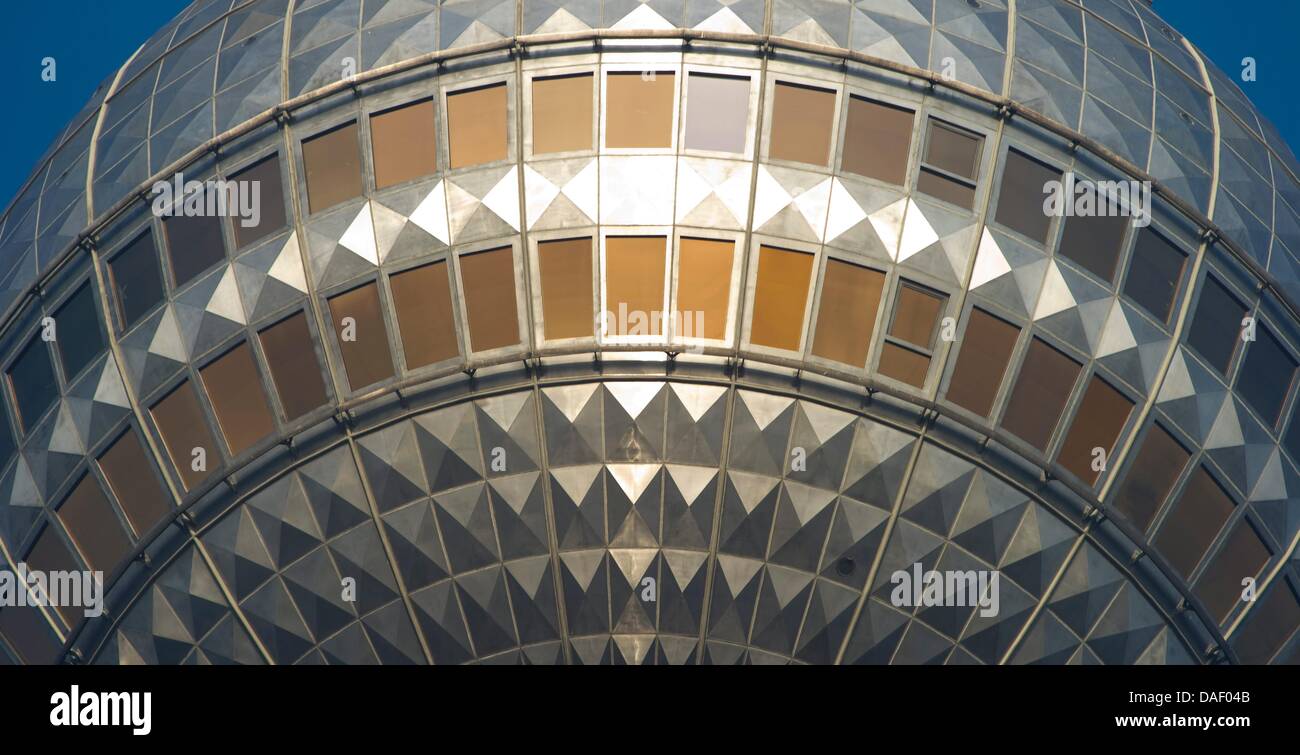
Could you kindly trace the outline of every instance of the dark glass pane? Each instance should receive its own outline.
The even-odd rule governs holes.
[[[1169,514],[1161,525],[1155,541],[1156,548],[1184,579],[1192,572],[1235,508],[1233,502],[1204,467],[1197,467]]]
[[[517,290],[512,248],[506,247],[462,256],[459,260],[472,351],[481,351],[515,345],[520,342],[517,306]]]
[[[233,176],[233,180],[257,184],[258,207],[260,211],[257,221],[246,226],[244,219],[236,218],[232,224],[237,248],[243,248],[285,227],[286,219],[283,185],[278,157],[273,155]]]
[[[180,287],[225,259],[220,217],[212,215],[190,216],[178,215],[164,219],[163,226],[167,241],[167,247],[175,286]],[[234,222],[238,225],[237,217]]]
[[[784,82],[777,82],[774,89],[769,155],[773,159],[787,160],[823,166],[829,165],[832,132],[835,116],[836,92]]]
[[[99,459],[99,465],[113,492],[137,535],[143,535],[172,511],[171,503],[161,486],[135,432],[129,429]]]
[[[440,261],[393,275],[389,280],[407,367],[413,369],[448,359],[458,355],[460,349],[455,325],[446,261]]]
[[[434,105],[430,99],[370,115],[370,124],[376,188],[381,189],[437,172]]]
[[[685,147],[693,149],[738,153],[744,152],[748,120],[748,107],[751,84],[750,78],[691,73],[688,78],[687,119],[685,130]]]
[[[924,355],[893,343],[886,342],[882,347],[881,355],[878,366],[878,371],[882,374],[909,384],[915,387],[922,387],[928,373],[930,358]]]
[[[288,420],[292,421],[323,405],[327,399],[327,393],[309,329],[304,314],[300,312],[260,332],[259,336],[275,386]]]
[[[1007,155],[997,202],[996,222],[1041,243],[1046,243],[1052,217],[1044,211],[1045,186],[1048,182],[1061,180],[1061,172],[1014,150],[1010,150]]]
[[[238,455],[275,430],[266,395],[248,343],[242,343],[199,371],[231,455]]]
[[[988,416],[1007,369],[1020,329],[1009,323],[978,309],[972,309],[968,325],[961,341],[961,349],[947,391],[948,400],[981,416]]]
[[[918,178],[917,189],[924,194],[969,209],[973,209],[975,189],[962,183],[933,172],[923,167],[920,171]]]
[[[91,569],[108,572],[131,551],[131,540],[105,495],[92,475],[85,475],[59,508],[57,514]]]
[[[1211,560],[1195,586],[1195,593],[1203,602],[1212,617],[1221,622],[1241,601],[1244,587],[1242,581],[1246,578],[1256,578],[1270,557],[1267,547],[1246,520],[1239,520],[1222,547]]]
[[[1277,578],[1267,593],[1259,599],[1256,606],[1252,608],[1245,624],[1232,636],[1232,645],[1242,663],[1249,664],[1263,664],[1269,662],[1295,632],[1300,623],[1300,602],[1283,579]]]
[[[59,391],[46,343],[38,336],[29,343],[11,367],[8,375],[16,400],[16,408],[24,431],[29,431],[58,398]]]
[[[1081,366],[1077,362],[1038,338],[1034,338],[1031,342],[1002,420],[1003,427],[1026,441],[1035,448],[1045,451],[1075,384]]]
[[[344,362],[350,386],[355,390],[391,378],[394,374],[387,333],[376,284],[371,283],[329,298],[332,323]]]
[[[538,246],[544,330],[546,339],[558,339],[593,336],[595,319],[593,301],[592,238],[580,238],[538,242]]]
[[[593,74],[583,74],[535,78],[532,82],[532,150],[535,155],[569,151],[590,150],[593,145]]]
[[[156,404],[150,410],[172,461],[178,471],[187,490],[193,488],[204,480],[211,471],[222,465],[222,458],[208,426],[192,384],[187,380]],[[202,449],[203,468],[195,469],[196,450]]]
[[[1188,335],[1188,343],[1209,363],[1222,374],[1226,374],[1242,332],[1242,323],[1247,311],[1246,307],[1227,291],[1225,287],[1212,277],[1206,277]]]
[[[80,571],[82,568],[52,524],[45,527],[24,561],[30,569],[47,573],[57,571]],[[55,609],[69,625],[73,625],[81,618],[82,608],[63,604]]]
[[[1140,531],[1145,532],[1155,515],[1166,499],[1190,458],[1188,451],[1157,423],[1148,431],[1136,456],[1116,494],[1112,500],[1112,505]]]
[[[1094,468],[1094,449],[1101,448],[1104,452],[1102,459],[1108,462],[1116,441],[1132,411],[1133,403],[1121,393],[1101,378],[1095,375],[1091,379],[1058,456],[1058,462],[1085,482],[1094,483],[1102,471]]]
[[[350,123],[302,142],[302,151],[308,197],[309,212],[316,213],[362,195],[363,191],[360,157],[356,123]]]
[[[93,292],[90,285],[86,283],[55,312],[56,330],[56,345],[65,377],[71,381],[97,356],[104,350],[104,341],[97,314]]]
[[[130,328],[154,307],[164,301],[164,290],[151,233],[146,232],[110,261],[109,272],[113,287],[117,297],[119,313],[126,328]]]
[[[1167,321],[1186,259],[1185,255],[1166,239],[1147,227],[1138,236],[1122,292],[1161,322]]]
[[[0,407],[0,470],[4,469],[8,462],[12,457],[16,449],[11,429],[7,418],[4,413],[2,405]]]
[[[508,127],[507,86],[503,83],[448,94],[446,99],[450,148],[450,167],[454,169],[501,160],[507,158],[508,142]]]
[[[47,665],[57,663],[61,656],[61,646],[53,630],[37,608],[26,606],[0,609],[0,632],[24,663]]]
[[[923,349],[931,349],[937,323],[946,297],[905,284],[900,286],[889,332],[890,336],[900,339]]]
[[[1108,282],[1113,282],[1116,268],[1129,218],[1122,216],[1072,216],[1066,218],[1058,253],[1071,260]]]
[[[865,364],[876,321],[877,313],[885,281],[885,273],[834,259],[827,259],[817,317],[812,354],[858,368]]]
[[[929,134],[924,162],[931,166],[967,179],[973,182],[976,177],[983,137],[932,119],[929,122]]]
[[[1237,380],[1237,393],[1264,418],[1265,423],[1271,426],[1276,425],[1283,404],[1293,382],[1296,363],[1274,336],[1264,326],[1258,326],[1256,334],[1256,340],[1248,345],[1246,356]]]
[[[844,170],[901,186],[905,181],[911,142],[914,113],[909,110],[852,96],[849,99],[842,164]]]

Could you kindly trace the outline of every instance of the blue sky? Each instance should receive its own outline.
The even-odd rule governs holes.
[[[96,86],[160,26],[187,5],[189,0],[83,0],[55,2],[7,2],[5,24],[0,29],[0,69],[11,73],[6,82],[18,107],[4,119],[4,150],[0,157],[0,209],[7,205],[56,134],[75,116]],[[1241,84],[1248,97],[1272,120],[1293,149],[1300,152],[1300,107],[1294,73],[1288,74],[1289,56],[1294,55],[1300,23],[1300,2],[1291,0],[1156,0],[1153,7],[1173,26],[1186,35],[1230,75],[1240,74],[1242,57],[1251,56],[1257,60],[1258,81]],[[57,82],[41,81],[41,60],[48,55],[57,59]]]

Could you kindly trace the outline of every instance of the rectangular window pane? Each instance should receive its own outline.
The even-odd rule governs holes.
[[[257,183],[258,206],[260,213],[256,223],[245,226],[244,219],[235,219],[232,225],[237,247],[243,248],[285,227],[286,219],[283,185],[278,157],[274,155],[232,176],[233,180],[250,185]]]
[[[1031,342],[1002,421],[1003,427],[1039,450],[1045,451],[1052,433],[1058,422],[1078,376],[1080,364],[1038,338],[1034,338]]]
[[[946,297],[904,283],[899,287],[897,300],[889,332],[890,336],[900,339],[923,349],[931,349],[938,319]]]
[[[1149,228],[1144,228],[1138,236],[1122,292],[1161,322],[1167,322],[1186,258],[1185,255],[1170,242]]]
[[[585,74],[535,78],[532,82],[532,149],[534,155],[593,149],[593,74]]]
[[[164,291],[157,257],[155,252],[151,233],[146,232],[130,244],[125,250],[110,261],[109,272],[118,303],[119,313],[125,329],[129,329],[158,304],[164,301]]]
[[[1238,521],[1223,546],[1211,560],[1194,587],[1195,594],[1201,599],[1212,617],[1221,622],[1242,602],[1243,579],[1257,577],[1270,558],[1269,550],[1249,523],[1244,519]]]
[[[244,342],[205,367],[200,372],[203,383],[213,407],[220,427],[232,456],[236,456],[272,433],[275,429],[267,399],[249,345]]]
[[[463,256],[459,259],[470,337],[472,351],[484,351],[518,344],[520,340],[516,295],[517,289],[515,276],[513,252],[509,246]]]
[[[275,386],[288,420],[292,421],[323,405],[328,400],[320,365],[313,346],[313,341],[304,314],[300,312],[260,332],[259,336]]]
[[[1171,511],[1162,524],[1155,540],[1155,547],[1184,579],[1192,572],[1235,508],[1233,502],[1205,469],[1198,466]]]
[[[66,544],[61,538],[53,525],[47,525],[38,537],[25,561],[28,567],[34,571],[50,573],[56,571],[79,571],[82,567]],[[66,604],[56,608],[57,611],[69,625],[75,625],[82,617],[82,608]],[[11,607],[5,611],[13,611]]]
[[[0,609],[0,632],[23,661],[29,664],[49,665],[58,663],[63,655],[61,645],[49,624],[37,609],[29,604],[18,608],[18,606]]]
[[[193,385],[187,380],[156,404],[150,410],[172,461],[179,473],[185,489],[191,489],[207,478],[209,471],[221,466],[222,458],[206,422]],[[194,469],[197,449],[202,449],[206,470]]]
[[[508,142],[507,129],[507,86],[503,82],[479,88],[447,94],[447,110],[450,145],[450,167],[454,169],[502,160],[507,157]]]
[[[829,166],[832,133],[835,116],[836,95],[834,91],[778,81],[774,88],[774,97],[769,154],[771,158]]]
[[[1044,211],[1045,187],[1049,181],[1061,181],[1062,175],[1058,170],[1014,150],[1008,150],[997,202],[996,222],[1045,245],[1052,218]]]
[[[1188,343],[1219,372],[1226,375],[1242,333],[1242,322],[1248,310],[1224,286],[1212,277],[1207,276],[1201,290],[1191,327],[1188,333]]]
[[[977,135],[959,128],[931,119],[929,123],[929,134],[924,161],[928,165],[970,180],[975,181],[982,143],[982,138]]]
[[[1142,532],[1146,531],[1157,512],[1166,499],[1190,458],[1188,451],[1158,424],[1152,426],[1145,437],[1124,481],[1112,501],[1113,506]]]
[[[961,348],[946,394],[948,400],[981,416],[988,416],[1011,359],[1011,355],[1020,332],[1020,328],[974,307],[961,342]]]
[[[99,465],[112,491],[137,535],[143,535],[172,511],[172,506],[159,483],[137,435],[133,430],[127,430],[99,459]]]
[[[538,256],[540,271],[544,333],[546,339],[558,339],[593,336],[594,328],[592,238],[581,238],[538,242]]]
[[[225,259],[220,217],[213,215],[201,215],[197,216],[177,215],[164,219],[163,224],[175,287],[180,287]]]
[[[1078,477],[1088,483],[1094,483],[1101,472],[1093,468],[1096,447],[1104,450],[1103,459],[1109,459],[1115,443],[1133,408],[1133,403],[1121,393],[1101,378],[1095,375],[1091,379],[1058,456],[1058,462]]]
[[[928,356],[911,350],[894,343],[886,342],[882,347],[878,368],[879,372],[887,376],[909,384],[915,387],[922,387],[927,376],[930,360]]]
[[[131,539],[118,518],[111,504],[92,475],[85,475],[58,509],[58,516],[91,569],[108,572],[131,551]]]
[[[1281,344],[1266,328],[1258,326],[1255,341],[1249,344],[1236,387],[1238,393],[1252,408],[1256,410],[1269,426],[1276,425],[1287,394],[1291,387],[1296,369],[1296,363]]]
[[[865,365],[868,349],[873,335],[881,296],[885,280],[885,273],[834,259],[828,259],[823,279],[812,351],[814,355],[859,368]]]
[[[1123,245],[1124,235],[1128,225],[1128,218],[1124,216],[1072,216],[1066,218],[1058,253],[1072,260],[1107,282],[1113,282],[1117,262]]]
[[[719,340],[727,337],[727,321],[730,310],[730,292],[736,242],[684,237],[679,242],[677,305],[681,319],[680,336]]]
[[[814,255],[764,245],[759,248],[759,261],[752,314],[750,340],[753,344],[797,352],[800,345]]]
[[[919,192],[934,198],[942,200],[967,209],[972,209],[974,204],[975,188],[958,182],[922,167],[918,176],[917,188]]]
[[[1247,621],[1232,637],[1233,647],[1242,663],[1256,665],[1268,663],[1295,632],[1300,622],[1300,601],[1283,580],[1277,578],[1271,588],[1251,611]]]
[[[58,398],[59,392],[46,342],[37,336],[26,346],[9,370],[8,377],[15,397],[17,413],[24,432],[29,431],[50,408]]]
[[[315,213],[363,195],[363,190],[359,146],[356,123],[350,123],[302,142],[302,149],[310,212]]]
[[[686,148],[736,153],[742,153],[745,148],[751,80],[747,77],[722,76],[692,72],[688,77],[687,118],[685,133]]]
[[[843,151],[843,170],[855,173],[901,186],[905,181],[915,113],[909,110],[852,96],[849,100]]]
[[[56,345],[65,377],[71,381],[96,357],[104,350],[105,343],[99,321],[92,287],[88,282],[68,299],[54,315],[56,323]]]
[[[434,263],[393,275],[390,282],[398,324],[408,369],[414,369],[458,356],[460,350],[455,326],[447,263],[439,261]]]
[[[674,105],[675,73],[659,71],[651,75],[638,72],[612,72],[607,74],[605,114],[606,146],[613,148],[667,148],[672,146],[672,129]]]
[[[332,324],[344,362],[350,385],[354,391],[390,378],[394,375],[386,327],[384,321],[376,284],[370,283],[329,298]]]
[[[370,124],[376,188],[381,189],[435,173],[437,169],[436,158],[436,131],[434,105],[430,99],[370,115]]]
[[[628,237],[610,236],[605,240],[605,308],[606,334],[622,336],[662,336],[664,332],[663,316],[666,237],[659,236]]]

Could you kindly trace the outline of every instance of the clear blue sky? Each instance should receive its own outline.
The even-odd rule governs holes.
[[[5,23],[0,27],[0,69],[9,73],[5,85],[17,106],[4,116],[4,145],[0,160],[0,209],[6,206],[57,133],[78,112],[95,87],[159,27],[188,4],[188,0],[21,0],[4,4]],[[1258,80],[1240,85],[1295,150],[1300,152],[1300,103],[1289,60],[1300,44],[1300,1],[1283,0],[1156,0],[1154,7],[1169,23],[1190,38],[1230,75],[1238,73],[1243,56],[1257,59]],[[40,81],[41,60],[48,55],[58,60],[58,81],[51,83]]]

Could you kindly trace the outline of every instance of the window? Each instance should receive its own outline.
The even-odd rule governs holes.
[[[1206,276],[1188,335],[1188,344],[1212,366],[1222,374],[1226,375],[1237,346],[1241,338],[1242,326],[1247,310],[1225,287],[1211,276]]]
[[[759,250],[759,260],[751,320],[750,339],[752,344],[796,352],[800,347],[809,286],[814,258],[813,254],[763,245]]]
[[[71,381],[97,356],[104,350],[104,340],[97,315],[94,294],[91,286],[88,282],[76,291],[54,314],[56,325],[56,345],[65,377]]]
[[[237,248],[242,248],[266,237],[286,226],[286,216],[283,192],[283,185],[278,157],[273,155],[232,176],[232,180],[249,184],[257,183],[260,213],[257,222],[246,226],[243,219],[235,219],[232,225]]]
[[[945,395],[948,400],[982,417],[988,416],[1007,369],[1020,331],[1018,327],[977,308],[973,308],[962,340],[961,349]]]
[[[1218,534],[1235,507],[1233,502],[1203,466],[1198,466],[1161,526],[1154,543],[1157,549],[1181,576],[1188,577]]]
[[[612,72],[606,75],[605,144],[611,148],[667,148],[672,146],[675,80],[675,73],[654,70],[653,72]]]
[[[730,303],[731,282],[735,252],[735,241],[682,237],[679,242],[677,297],[677,309],[682,319],[680,336],[719,340],[726,338]]]
[[[592,149],[593,143],[593,74],[583,74],[533,78],[532,84],[532,150],[535,155]]]
[[[11,607],[0,610],[0,632],[23,661],[29,664],[53,665],[59,662],[62,656],[62,648],[48,623],[42,616],[39,609],[29,605]]]
[[[299,312],[258,333],[276,389],[288,420],[293,421],[322,405],[328,400],[319,362],[313,347],[313,340],[303,313]]]
[[[59,391],[46,343],[41,337],[37,335],[23,350],[10,368],[8,377],[15,399],[15,409],[24,432],[30,431],[35,424],[50,408],[58,398]]]
[[[394,373],[386,328],[376,283],[369,283],[328,299],[332,323],[343,359],[349,383],[354,391],[392,377]]]
[[[1255,665],[1267,663],[1273,658],[1293,634],[1300,623],[1300,601],[1287,585],[1286,580],[1278,578],[1266,595],[1261,598],[1250,612],[1247,622],[1232,637],[1233,646],[1243,663]]]
[[[1173,301],[1182,273],[1186,256],[1170,242],[1149,228],[1144,228],[1138,235],[1123,288],[1123,293],[1162,323],[1167,322]]]
[[[1044,209],[1044,190],[1048,182],[1062,180],[1060,171],[1015,150],[1008,150],[997,202],[996,222],[1043,244],[1047,243],[1052,217]]]
[[[592,338],[594,328],[592,238],[586,237],[538,242],[538,256],[540,272],[544,334],[546,340],[583,337]]]
[[[26,559],[26,564],[31,570],[39,572],[71,572],[80,571],[82,567],[77,561],[72,552],[60,537],[53,525],[47,525],[38,537]],[[66,602],[56,609],[70,627],[74,625],[83,617],[81,608]],[[14,610],[10,607],[6,612]]]
[[[725,76],[692,72],[688,77],[685,146],[690,149],[735,153],[743,153],[745,149],[751,81],[748,77]]]
[[[460,353],[453,313],[447,261],[433,263],[395,274],[389,280],[407,367],[414,369],[455,357]]]
[[[273,432],[275,428],[267,398],[249,344],[245,342],[240,344],[200,370],[201,377],[231,456],[237,456]]]
[[[604,334],[610,336],[662,336],[664,332],[664,291],[666,238],[661,236],[610,236],[605,239],[605,295]]]
[[[1243,580],[1247,578],[1255,578],[1270,558],[1269,550],[1254,529],[1246,520],[1242,519],[1237,522],[1221,549],[1211,560],[1194,587],[1195,594],[1201,599],[1210,615],[1217,621],[1221,622],[1242,602]]]
[[[502,160],[507,157],[508,144],[507,123],[507,87],[504,82],[447,94],[447,108],[450,149],[450,168],[455,169]]]
[[[885,274],[872,269],[828,258],[824,273],[812,350],[813,355],[859,368],[865,365],[885,281]]]
[[[131,540],[109,501],[92,475],[85,475],[58,509],[57,513],[68,533],[92,570],[108,572],[131,551]]]
[[[1094,449],[1102,449],[1104,455],[1100,457],[1103,463],[1108,463],[1114,444],[1132,412],[1133,402],[1099,376],[1093,374],[1057,459],[1060,464],[1082,480],[1090,484],[1095,483],[1101,472],[1093,467],[1098,457]]]
[[[133,430],[128,430],[98,459],[99,466],[132,527],[137,535],[143,535],[172,511],[172,505],[160,486],[137,435]]]
[[[1112,500],[1112,505],[1141,532],[1145,532],[1156,514],[1170,493],[1190,458],[1188,451],[1180,444],[1160,425],[1154,424],[1147,433],[1125,479]]]
[[[1261,325],[1257,327],[1256,340],[1249,344],[1236,386],[1237,393],[1253,408],[1258,412],[1268,426],[1273,427],[1277,425],[1282,407],[1293,382],[1297,363],[1269,330]]]
[[[118,314],[122,320],[124,329],[129,329],[158,304],[164,302],[164,291],[151,233],[146,232],[132,242],[109,263],[109,273],[118,304]]]
[[[1074,215],[1066,218],[1058,253],[1075,262],[1109,283],[1114,283],[1115,268],[1123,245],[1125,231],[1128,226],[1128,218],[1124,216]]]
[[[898,185],[905,183],[914,117],[913,111],[851,95],[849,99],[842,162],[843,170]]]
[[[171,459],[180,474],[182,482],[186,489],[191,489],[204,480],[210,471],[221,465],[222,461],[212,434],[209,429],[193,385],[187,380],[156,404],[150,410]]]
[[[509,246],[486,251],[463,255],[459,259],[469,332],[471,350],[484,351],[518,344],[520,340],[516,295],[517,291],[513,253]]]
[[[983,136],[931,118],[928,123],[926,144],[918,178],[917,189],[926,195],[958,205],[967,209],[973,209],[976,182],[983,142]]]
[[[225,259],[220,217],[213,215],[201,215],[197,216],[175,215],[164,219],[163,223],[174,286],[179,288]]]
[[[1037,449],[1045,451],[1075,384],[1080,368],[1077,362],[1038,338],[1031,341],[1001,423],[1005,429],[1021,438]]]
[[[920,388],[924,384],[928,371],[939,317],[947,297],[904,281],[899,288],[889,329],[882,349],[878,367],[879,373]]]
[[[436,152],[436,129],[433,101],[425,100],[370,115],[370,125],[376,189],[382,189],[435,173],[437,169]]]
[[[831,90],[778,81],[774,87],[769,155],[773,159],[786,160],[824,166],[829,166],[837,94]]]
[[[341,126],[330,131],[303,141],[302,148],[308,197],[309,212],[316,213],[361,196],[363,192],[361,168],[356,122]]]

